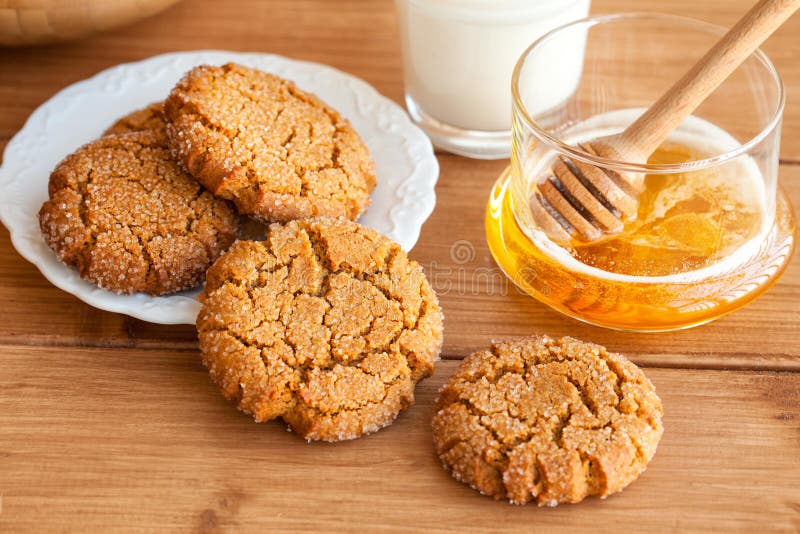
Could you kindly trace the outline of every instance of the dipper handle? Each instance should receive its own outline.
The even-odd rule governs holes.
[[[662,144],[670,133],[685,119],[749,56],[800,7],[800,0],[761,0],[734,25],[716,45],[712,48],[654,104],[623,132],[619,135],[614,145],[628,161],[644,160]]]

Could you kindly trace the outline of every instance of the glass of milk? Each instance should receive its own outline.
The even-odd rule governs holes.
[[[533,41],[554,28],[588,15],[590,0],[396,0],[405,74],[406,101],[409,112],[416,123],[424,129],[437,147],[464,156],[486,159],[507,158],[510,153],[511,98],[510,87],[512,71],[519,56]],[[577,86],[581,74],[585,43],[577,40],[566,47],[558,57],[544,58],[539,72],[558,71],[561,85],[555,86],[545,78],[541,79],[543,98],[539,99],[541,105],[553,107],[568,97]]]

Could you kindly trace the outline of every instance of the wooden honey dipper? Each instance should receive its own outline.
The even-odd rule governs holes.
[[[586,153],[621,162],[642,164],[665,141],[670,133],[700,105],[721,83],[800,7],[800,0],[761,0],[734,25],[696,64],[633,123],[621,133],[578,145]],[[539,181],[538,190],[531,199],[530,204],[535,221],[551,238],[562,241],[573,239],[586,242],[596,241],[605,235],[621,232],[625,222],[636,218],[639,204],[638,197],[643,189],[644,173],[616,172],[562,156],[552,166],[552,173]]]

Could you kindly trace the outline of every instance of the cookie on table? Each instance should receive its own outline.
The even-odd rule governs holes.
[[[166,123],[164,117],[164,102],[157,102],[135,111],[119,119],[103,133],[103,135],[118,134],[147,131],[155,131],[163,135],[166,135]]]
[[[64,159],[51,174],[49,185],[49,200],[44,203],[39,213],[40,228],[48,245],[64,263],[78,267],[81,277],[105,289],[124,294],[139,292],[162,295],[195,287],[202,282],[207,269],[235,239],[238,225],[237,214],[229,203],[210,194],[171,159],[164,134],[156,131],[108,135],[86,145]]]
[[[604,347],[570,338],[553,339],[543,336],[497,343],[468,357],[440,390],[432,423],[436,453],[454,477],[485,494],[517,504],[534,501],[541,506],[578,502],[589,496],[605,497],[621,490],[641,474],[653,456],[662,434],[662,405],[654,387],[641,370],[621,355],[608,352]]]
[[[165,103],[167,129],[174,155],[195,178],[216,195],[234,202],[240,212],[266,221],[284,222],[294,219],[321,216],[355,219],[366,210],[375,181],[375,169],[367,148],[346,119],[315,96],[299,89],[291,82],[271,74],[232,63],[222,66],[199,66],[188,72],[172,91]]]
[[[413,403],[415,384],[432,373],[442,344],[442,315],[437,300],[418,263],[410,260],[397,244],[370,229],[346,220],[321,218],[271,224],[265,241],[238,241],[209,269],[197,321],[202,359],[223,395],[259,422],[280,418],[307,440],[337,441],[356,438],[391,424],[398,414]]]

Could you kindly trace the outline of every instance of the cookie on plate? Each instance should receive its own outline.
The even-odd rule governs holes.
[[[47,243],[65,264],[76,266],[83,278],[105,289],[124,294],[143,291],[155,295],[167,294],[195,287],[202,282],[207,269],[235,239],[238,225],[237,214],[229,203],[210,194],[171,159],[164,134],[153,130],[133,133],[108,135],[86,145],[64,159],[52,173],[49,183],[49,200],[44,203],[39,213],[40,228]]]
[[[169,138],[175,156],[195,178],[216,195],[234,202],[240,212],[267,221],[285,222],[293,219],[319,216],[342,217],[354,220],[367,208],[375,181],[375,169],[367,148],[347,120],[315,96],[299,89],[291,82],[267,73],[232,63],[222,66],[199,66],[188,72],[172,91],[165,104]]]
[[[280,418],[307,440],[337,441],[356,438],[391,424],[398,414],[413,403],[415,383],[431,375],[442,344],[442,315],[435,295],[418,264],[408,258],[398,245],[373,230],[345,220],[320,218],[271,224],[265,241],[238,241],[209,269],[197,322],[202,360],[224,395],[260,422]]]
[[[164,135],[166,131],[166,123],[164,117],[164,102],[156,102],[144,108],[135,111],[119,119],[106,130],[103,135],[128,133],[153,130]]]
[[[497,343],[468,357],[440,390],[432,423],[436,453],[454,477],[485,494],[517,504],[524,504],[532,500],[541,505],[578,502],[591,495],[602,497],[620,491],[642,473],[653,456],[662,433],[662,405],[654,387],[641,370],[621,355],[608,352],[604,347],[567,337],[556,340],[543,336]]]

